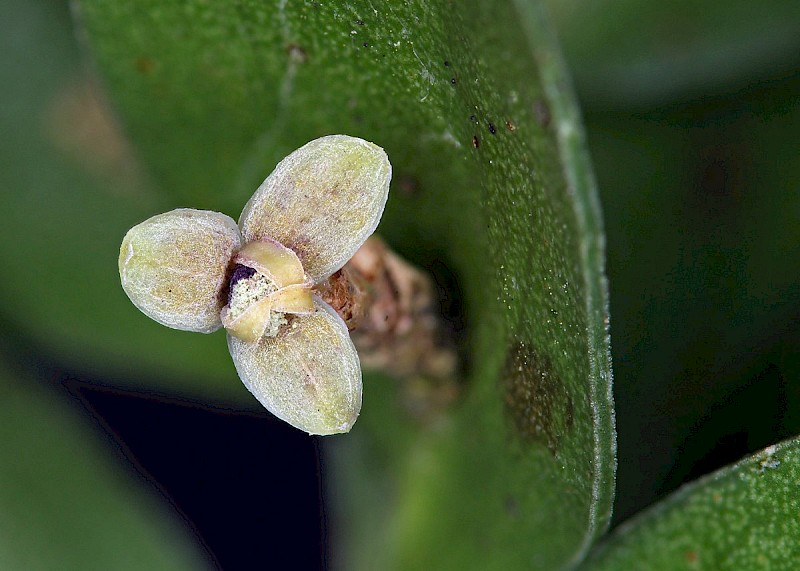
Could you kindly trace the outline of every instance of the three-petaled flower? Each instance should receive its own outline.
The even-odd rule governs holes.
[[[292,425],[311,434],[331,434],[349,431],[361,409],[362,385],[359,359],[343,320],[312,289],[342,267],[375,230],[387,200],[392,168],[383,149],[362,139],[335,134],[314,140],[286,157],[256,191],[243,210],[238,224],[224,213],[180,208],[151,218],[129,230],[123,241],[118,262],[122,285],[129,298],[144,313],[159,323],[176,329],[207,333],[226,327],[229,350],[237,371],[246,387],[270,412]]]

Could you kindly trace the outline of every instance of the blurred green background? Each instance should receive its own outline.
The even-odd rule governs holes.
[[[605,216],[619,453],[615,524],[687,481],[787,436],[800,433],[800,8],[793,0],[659,3],[651,0],[549,1],[582,108]],[[3,0],[0,4],[0,209],[6,219],[0,227],[0,349],[4,411],[0,448],[0,568],[19,568],[32,560],[15,560],[15,546],[28,542],[36,553],[51,552],[56,562],[81,536],[60,546],[46,541],[54,495],[125,518],[142,544],[107,538],[144,558],[130,560],[130,568],[144,568],[148,552],[161,569],[163,553],[175,553],[175,566],[202,566],[191,553],[201,544],[235,569],[234,545],[242,542],[192,503],[203,504],[225,480],[210,476],[213,465],[268,477],[270,453],[286,458],[285,446],[297,451],[296,475],[316,469],[315,443],[294,438],[262,413],[235,413],[250,401],[240,385],[219,393],[213,380],[231,373],[223,342],[199,336],[177,372],[167,368],[186,340],[177,332],[151,329],[145,317],[132,321],[114,269],[119,240],[128,226],[164,209],[119,133],[109,128],[103,100],[86,80],[93,63],[82,61],[67,2],[54,0]],[[212,426],[233,436],[203,450],[210,457],[205,467],[177,462],[174,452],[187,446],[193,430]],[[142,363],[128,363],[123,342],[95,332],[111,330],[120,322],[163,352]],[[220,456],[233,439],[245,447],[269,440],[276,448],[263,450],[263,465],[236,465],[236,454]],[[298,480],[297,493],[286,503],[319,514],[316,480]],[[59,433],[72,450],[95,450],[93,457],[73,461],[54,452],[36,435]],[[170,380],[163,394],[142,394],[137,388],[141,374]],[[273,529],[285,514],[258,518],[259,529]],[[18,500],[26,485],[54,491]],[[300,528],[291,528],[320,544],[319,531]],[[179,489],[188,487],[197,492],[176,500]],[[187,533],[174,505],[194,529]],[[38,449],[22,438],[26,434],[46,448]],[[169,532],[151,533],[154,526],[166,526]],[[323,560],[324,547],[310,552]]]
[[[550,3],[580,100],[604,211],[611,300],[612,340],[619,454],[617,498],[613,520],[618,523],[682,483],[783,438],[800,433],[800,147],[800,6],[795,2],[664,2],[618,1]]]

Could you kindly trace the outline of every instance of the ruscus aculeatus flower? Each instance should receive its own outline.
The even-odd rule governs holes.
[[[125,293],[142,312],[159,323],[175,329],[206,333],[225,327],[231,356],[240,378],[251,393],[274,415],[309,434],[333,434],[349,431],[361,411],[362,381],[358,355],[341,318],[312,289],[342,267],[375,230],[386,204],[392,168],[382,148],[358,138],[334,134],[311,141],[281,161],[244,207],[238,224],[224,213],[182,208],[152,217],[129,230],[120,248],[119,271]]]

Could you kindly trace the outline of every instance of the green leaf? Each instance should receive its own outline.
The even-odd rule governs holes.
[[[588,4],[579,0],[547,0],[581,93],[589,101],[637,107],[664,103],[686,97],[701,97],[709,91],[722,88],[736,93],[744,83],[792,74],[797,67],[800,50],[800,12],[793,0],[772,0],[756,3],[745,0],[679,0],[667,3],[654,0],[601,0]]]
[[[687,569],[723,571],[730,570],[796,570],[800,551],[800,440],[794,439],[773,446],[698,481],[685,486],[668,498],[617,529],[607,541],[599,547],[581,568],[590,571],[629,569],[648,571]]]
[[[363,414],[350,436],[335,440],[335,493],[343,535],[335,552],[345,568],[562,568],[576,562],[607,524],[613,492],[614,442],[601,229],[592,176],[583,148],[581,130],[558,55],[554,52],[534,4],[501,0],[458,6],[444,0],[380,4],[366,0],[347,2],[140,2],[131,4],[99,0],[84,0],[79,9],[97,63],[140,156],[169,205],[219,210],[235,217],[258,184],[284,155],[319,135],[339,133],[362,137],[387,149],[396,178],[379,232],[394,248],[421,267],[453,275],[457,285],[445,292],[463,308],[465,375],[461,398],[443,417],[421,424],[403,406],[404,388],[376,376],[365,379]]]
[[[233,371],[223,334],[207,336],[169,331],[133,310],[122,289],[115,265],[123,236],[130,227],[159,211],[167,210],[167,203],[153,192],[98,91],[82,69],[66,3],[59,0],[11,0],[0,3],[0,46],[7,57],[0,58],[0,99],[0,161],[0,212],[7,213],[0,227],[0,265],[6,269],[0,282],[0,312],[6,325],[66,367],[103,377],[130,378],[168,379],[175,390],[207,398],[249,398]]]
[[[180,523],[174,512],[170,513],[155,491],[143,489],[142,482],[135,481],[112,461],[109,444],[100,441],[95,431],[55,394],[36,385],[33,381],[12,375],[0,364],[0,400],[4,409],[0,419],[0,568],[53,570],[72,569],[145,569],[161,570],[209,568],[209,563],[200,557],[197,542]]]

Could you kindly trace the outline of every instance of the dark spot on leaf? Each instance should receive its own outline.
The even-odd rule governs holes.
[[[369,47],[369,43],[368,42],[364,42],[363,45],[363,47],[367,48]]]
[[[539,98],[534,105],[534,114],[539,125],[544,128],[548,127],[551,121],[551,113],[548,104],[543,100]]]
[[[300,46],[293,43],[288,45],[287,46],[286,50],[290,60],[291,61],[302,64],[306,63],[308,60],[308,56],[306,51]]]
[[[444,63],[445,66],[447,67],[451,66],[450,65],[449,61],[445,60]]]
[[[572,399],[568,394],[567,396],[566,407],[565,411],[566,427],[567,430],[571,430],[574,424],[574,404]]]
[[[470,115],[469,119],[474,123],[476,123],[477,125],[478,120],[476,115],[472,114],[474,115]]]
[[[526,442],[535,442],[545,445],[552,455],[556,455],[561,438],[572,427],[574,414],[572,400],[554,369],[549,358],[526,343],[515,343],[510,349],[507,355],[502,375],[502,383],[506,412],[516,435]]]
[[[149,74],[154,70],[155,65],[152,59],[145,57],[138,57],[135,62],[135,66],[137,71],[142,74]]]
[[[408,197],[415,197],[419,192],[419,180],[413,175],[405,174],[397,177],[396,181],[397,187],[401,194]]]
[[[451,83],[451,84],[455,85],[457,83],[457,79],[454,77],[452,77],[450,81]]]
[[[480,145],[480,141],[477,135],[473,135],[472,140],[472,146],[477,149]]]
[[[510,131],[515,131],[516,129],[516,125],[510,120],[506,120],[505,123],[506,128]]]
[[[697,562],[698,560],[698,556],[696,552],[694,551],[688,551],[685,553],[685,557],[687,562],[692,564]]]
[[[511,496],[507,496],[504,502],[504,508],[506,512],[510,519],[514,520],[518,520],[520,516],[520,511],[518,502],[515,497]]]
[[[495,125],[491,122],[488,123],[488,128],[489,132],[493,135],[495,135],[497,130],[496,129]]]

